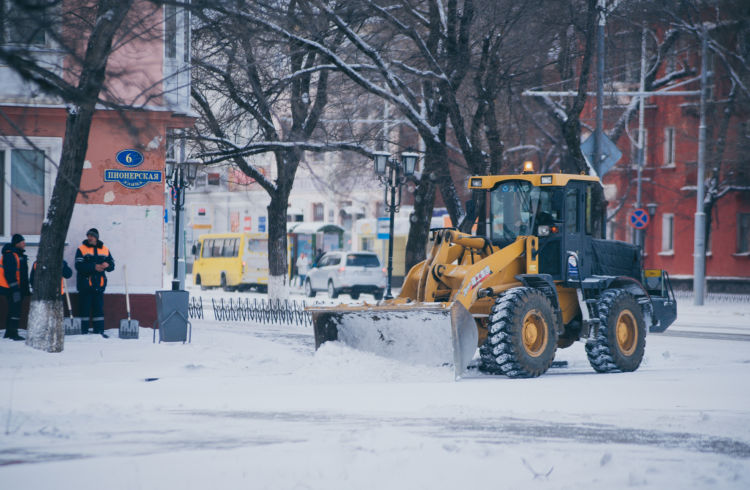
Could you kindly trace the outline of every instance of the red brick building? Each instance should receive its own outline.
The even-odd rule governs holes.
[[[693,273],[694,221],[696,202],[699,119],[699,96],[669,96],[647,98],[645,113],[645,165],[642,170],[642,192],[641,207],[648,211],[651,219],[644,231],[644,262],[647,267],[662,268],[668,270],[678,288],[692,288]],[[706,246],[706,272],[708,291],[750,292],[750,112],[737,93],[732,94],[732,83],[724,65],[711,55],[708,59],[711,75],[708,82],[706,166],[707,198],[716,197],[712,205],[705,208],[711,229]],[[624,155],[615,168],[603,178],[611,213],[620,208],[608,229],[609,237],[634,242],[634,232],[628,218],[635,208],[637,181],[636,150],[630,139],[638,138],[638,114],[629,123],[629,131],[616,142]],[[700,67],[700,44],[691,39],[681,45],[683,55],[693,66]],[[617,104],[610,100],[611,106],[605,108],[605,130],[611,126],[623,110],[622,102],[629,100],[621,97]],[[683,86],[678,90],[700,90],[699,80]],[[671,64],[665,63],[657,77],[663,76]],[[639,85],[631,83],[625,88],[636,91]],[[589,112],[588,122],[593,126],[593,112]],[[594,99],[589,99],[589,109],[593,111]]]

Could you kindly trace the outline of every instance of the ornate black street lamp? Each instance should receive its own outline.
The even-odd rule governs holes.
[[[185,190],[191,186],[194,182],[198,172],[199,162],[195,161],[191,161],[177,162],[173,160],[167,160],[166,165],[165,180],[167,184],[173,191],[172,196],[173,208],[175,211],[175,239],[172,290],[176,291],[180,290],[180,281],[178,273],[179,252],[180,216],[180,212],[184,209],[185,197]]]
[[[415,153],[409,152],[400,153],[401,161],[392,157],[388,152],[374,152],[375,172],[379,179],[385,186],[385,208],[390,214],[387,276],[387,287],[384,299],[393,299],[391,288],[392,282],[393,260],[394,220],[394,214],[399,210],[401,199],[401,187],[406,182],[406,178],[413,175],[419,155]]]

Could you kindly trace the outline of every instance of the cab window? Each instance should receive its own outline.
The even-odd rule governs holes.
[[[574,188],[568,188],[565,192],[565,222],[566,232],[570,234],[576,233],[579,231],[578,216],[578,190]]]
[[[585,211],[585,231],[587,235],[593,235],[594,231],[594,221],[593,198],[592,188],[589,184],[586,188]]]

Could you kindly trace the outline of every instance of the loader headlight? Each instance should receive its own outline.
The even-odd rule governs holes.
[[[483,180],[480,178],[471,178],[470,181],[470,187],[482,187]]]
[[[538,228],[538,235],[542,237],[547,236],[550,234],[550,227],[547,225],[540,225]]]

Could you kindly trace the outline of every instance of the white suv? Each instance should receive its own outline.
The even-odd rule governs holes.
[[[358,299],[361,293],[373,294],[376,300],[382,299],[386,283],[385,271],[382,267],[377,256],[370,252],[353,252],[333,251],[327,253],[309,270],[304,284],[305,292],[308,297],[314,297],[318,291],[326,290],[331,298],[337,298],[340,293],[348,293],[352,299]]]

